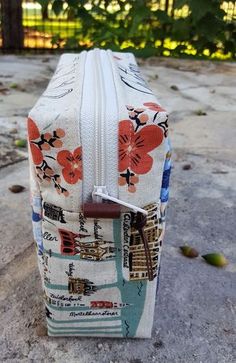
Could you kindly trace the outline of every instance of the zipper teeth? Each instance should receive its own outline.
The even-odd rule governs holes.
[[[100,149],[101,155],[100,153],[101,171],[100,169],[101,175],[101,185],[105,185],[105,158],[106,134],[106,120],[105,109],[104,88],[105,90],[103,75],[101,67],[101,50],[99,53],[99,57],[96,58],[99,60],[100,72],[99,71],[100,76],[100,88],[101,108],[101,118],[100,120],[101,124],[101,128],[100,143],[101,141]]]
[[[107,51],[95,49],[87,52],[84,74],[83,95],[81,103],[80,117],[81,129],[81,136],[83,148],[83,166],[84,170],[83,191],[83,202],[89,202],[94,186],[104,184],[111,195],[118,196],[117,173],[117,128],[118,110],[115,86],[113,79],[112,68],[109,62],[109,57]]]
[[[99,141],[100,137],[99,118],[99,66],[96,57],[96,50],[93,51],[94,61],[94,68],[95,88],[95,181],[98,186],[99,184],[99,180],[100,160],[100,148]]]
[[[83,81],[82,96],[80,114],[80,125],[81,137],[83,152],[83,195],[82,197],[84,202],[88,200],[90,196],[91,192],[90,192],[94,184],[95,180],[95,121],[96,117],[95,110],[96,105],[95,98],[96,100],[95,93],[96,89],[95,82],[95,71],[93,61],[93,55],[92,51],[88,51],[86,54],[83,76]]]
[[[130,203],[121,200],[117,198],[118,194],[117,179],[118,157],[117,153],[118,147],[117,132],[119,115],[119,104],[116,77],[112,56],[112,52],[96,49],[88,53],[88,66],[93,70],[88,76],[85,86],[84,103],[82,104],[81,117],[81,129],[83,137],[83,143],[85,158],[85,168],[84,175],[86,184],[83,189],[83,201],[85,201],[92,191],[92,199],[97,202],[102,202],[103,199],[112,201],[134,211],[147,215],[147,211]],[[92,94],[94,107],[85,101],[90,99]]]
[[[115,74],[112,61],[113,59],[113,55],[111,50],[107,50],[106,53],[109,65],[111,72],[111,77],[114,90],[114,100],[115,98],[114,108],[116,111],[116,116],[115,120],[113,120],[115,126],[115,130],[116,134],[115,133],[116,139],[116,143],[114,152],[116,156],[116,163],[112,167],[113,171],[112,169],[109,174],[112,181],[114,182],[115,186],[109,186],[112,190],[113,191],[113,195],[118,198],[119,197],[118,178],[118,128],[118,124],[121,114],[120,116],[119,104],[117,87],[115,78]]]
[[[95,74],[96,89],[95,96],[96,109],[95,126],[95,157],[96,161],[95,170],[95,177],[96,185],[100,185],[104,186],[105,184],[105,146],[106,136],[105,134],[106,130],[105,125],[106,119],[105,121],[104,88],[104,82],[101,67],[101,61],[100,57],[101,55],[101,51],[97,49],[94,50]]]

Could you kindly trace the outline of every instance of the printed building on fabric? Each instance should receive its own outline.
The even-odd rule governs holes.
[[[130,274],[130,280],[148,279],[148,275],[146,259],[145,251],[143,242],[141,238],[140,234],[137,229],[132,229],[130,241],[129,256]],[[157,213],[157,204],[151,204],[144,208],[148,211],[147,222],[145,228],[144,228],[148,243],[153,264],[153,268],[154,276],[156,276],[159,260],[159,255],[161,244],[160,238],[162,231],[159,227],[159,221]]]

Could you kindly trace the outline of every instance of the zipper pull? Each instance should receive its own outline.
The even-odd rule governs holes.
[[[100,195],[100,194],[105,195],[107,195],[107,191],[106,186],[94,186],[94,189],[92,193],[92,202],[84,203],[83,204],[83,213],[86,218],[97,218],[95,219],[103,218],[116,219],[120,218],[121,209],[120,211],[120,205],[113,203],[102,203],[103,199]]]
[[[128,208],[132,210],[135,214],[133,221],[133,225],[138,231],[143,242],[146,260],[148,279],[151,282],[154,278],[152,262],[152,259],[147,238],[145,233],[144,228],[147,222],[148,211],[114,197],[108,195],[108,192],[106,186],[94,186],[94,189],[92,193],[92,197],[95,204],[87,204],[83,206],[86,212],[91,216],[93,211],[95,211],[95,215],[96,217],[97,211],[100,207],[104,206],[107,212],[108,210],[108,217],[112,218],[111,216],[112,210],[111,212],[111,207],[116,208],[114,207],[118,204]],[[100,202],[104,199],[116,203],[116,205],[106,204]],[[96,205],[99,201],[101,204]],[[119,210],[118,212],[118,219],[119,217]],[[103,218],[106,214],[104,213]],[[115,213],[118,211],[114,211]]]
[[[146,216],[139,212],[136,215],[136,217],[134,219],[133,225],[138,231],[142,240],[144,247],[147,268],[148,278],[149,281],[152,281],[154,278],[153,270],[152,259],[149,247],[147,238],[145,233],[144,228],[146,224],[147,220]]]
[[[106,187],[95,186],[92,194],[93,198],[96,197],[100,197],[100,202],[102,198],[103,199],[111,201],[121,205],[128,208],[132,210],[133,212],[138,213],[138,212],[146,216],[148,215],[148,212],[144,209],[138,207],[134,205],[123,201],[119,199],[108,195],[108,193]],[[98,189],[100,188],[105,188],[103,189]],[[104,192],[105,190],[105,194]]]
[[[95,184],[92,194],[92,198],[93,202],[98,203],[102,203],[102,199],[101,194],[104,195],[108,195],[108,192],[106,186],[96,186]]]

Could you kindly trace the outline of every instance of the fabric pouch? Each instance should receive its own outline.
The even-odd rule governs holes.
[[[160,105],[141,74],[134,57],[131,53],[122,53],[96,49],[78,54],[62,54],[56,70],[47,88],[28,115],[28,134],[32,215],[34,237],[37,248],[39,270],[41,275],[45,306],[48,335],[55,336],[151,337],[161,249],[165,228],[165,211],[169,193],[170,159],[171,154],[168,136],[168,115]]]

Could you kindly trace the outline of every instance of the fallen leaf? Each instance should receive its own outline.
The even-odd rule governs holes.
[[[9,89],[5,87],[1,87],[0,89],[0,93],[3,95],[7,95],[9,93]]]
[[[14,134],[18,132],[17,128],[13,128],[9,130],[10,135],[11,134]]]
[[[214,174],[228,174],[228,171],[220,170],[216,170],[211,172]]]
[[[47,330],[46,326],[45,326],[41,324],[36,327],[36,332],[37,336],[41,337],[46,336],[47,336]]]

